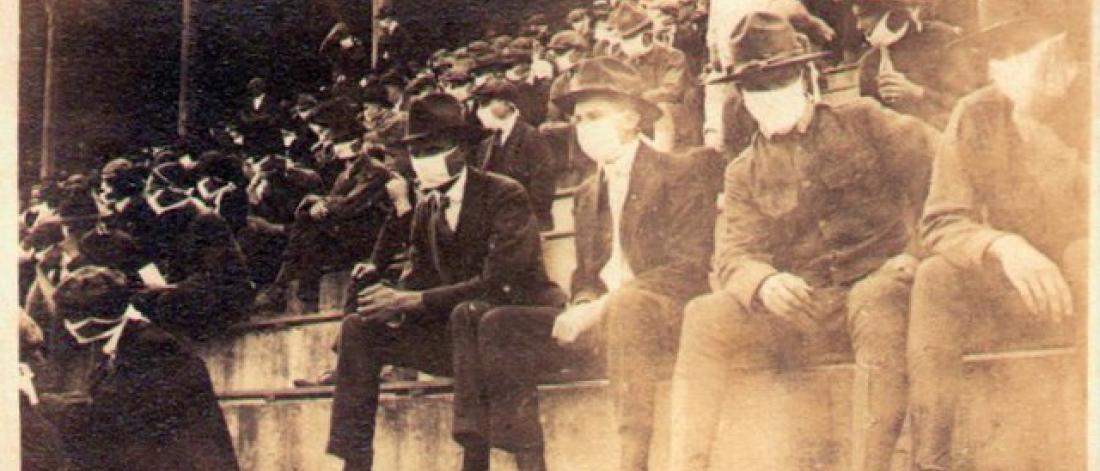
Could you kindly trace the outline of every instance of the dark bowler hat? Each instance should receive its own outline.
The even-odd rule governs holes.
[[[519,93],[517,87],[508,80],[496,78],[492,78],[483,83],[472,90],[472,95],[480,99],[487,100],[496,98],[516,103]]]
[[[550,40],[547,46],[547,49],[555,52],[572,49],[587,50],[588,46],[587,40],[577,32],[572,30],[564,30],[555,34]]]
[[[979,29],[953,42],[950,46],[977,50],[991,58],[1001,58],[1017,54],[1046,39],[1068,32],[1071,38],[1082,50],[1087,47],[1091,14],[1089,10],[1090,2],[1086,0],[999,0],[990,2],[983,2],[979,9]]]
[[[466,142],[477,142],[484,136],[483,131],[469,122],[465,115],[465,108],[452,96],[441,93],[434,93],[412,101],[409,108],[405,134],[401,140],[401,144],[407,144],[437,135],[447,135]]]
[[[646,13],[634,5],[628,2],[623,2],[612,12],[609,18],[609,22],[612,29],[616,31],[622,38],[630,37],[647,30],[652,27],[652,21]]]
[[[826,57],[829,53],[822,51],[814,52],[810,50],[808,39],[797,32],[785,17],[769,12],[755,12],[745,17],[734,30],[731,39],[734,61],[727,74],[711,81],[713,83],[733,81],[758,83],[766,85],[781,76],[774,73],[788,71],[793,67]]]
[[[567,113],[572,114],[575,104],[587,98],[599,96],[609,96],[621,98],[633,103],[642,116],[643,123],[651,123],[661,118],[662,112],[658,106],[642,97],[646,87],[637,70],[623,62],[611,57],[598,57],[580,62],[565,94],[555,99],[555,104]]]

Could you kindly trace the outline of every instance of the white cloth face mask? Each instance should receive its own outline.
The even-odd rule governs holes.
[[[612,116],[606,116],[595,120],[587,120],[576,124],[576,134],[578,143],[582,151],[590,158],[599,163],[608,163],[618,158],[624,146],[618,137],[621,129],[620,123]]]
[[[744,105],[760,127],[761,132],[769,137],[784,134],[793,130],[804,114],[812,101],[801,78],[787,85],[776,89],[755,91],[746,89],[743,93]]]
[[[895,12],[891,11],[883,15],[872,30],[866,36],[868,43],[873,47],[887,47],[894,44],[906,35],[910,27],[911,22],[907,20],[899,30],[895,31],[890,28],[888,24],[891,16]]]
[[[476,114],[483,127],[489,130],[497,130],[495,131],[503,130],[507,121],[507,118],[501,118],[495,115],[488,106],[485,106],[478,108]]]
[[[449,181],[452,177],[447,166],[447,158],[457,151],[457,147],[453,147],[449,149],[429,156],[413,156],[410,160],[417,177],[420,184],[420,188],[425,190],[438,188]]]

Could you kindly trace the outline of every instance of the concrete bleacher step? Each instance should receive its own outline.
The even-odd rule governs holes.
[[[1084,468],[1085,394],[1081,358],[1074,349],[1042,350],[968,356],[966,382],[957,421],[954,455],[958,470],[1071,470]],[[825,471],[850,469],[848,432],[852,424],[852,366],[834,365],[784,372],[743,372],[730,382],[711,470]],[[329,387],[310,390],[224,395],[223,405],[243,470],[339,470],[340,461],[324,454],[331,401]],[[540,387],[541,419],[546,436],[548,465],[551,470],[615,470],[619,447],[613,419],[613,408],[604,381],[590,381]],[[376,469],[402,471],[459,470],[460,449],[450,439],[451,394],[431,393],[416,396],[383,394],[378,419]],[[667,454],[668,421],[666,387],[660,395],[651,470],[662,471]],[[903,436],[896,455],[894,470],[902,471],[908,458],[908,439]],[[515,469],[512,461],[506,454],[494,452],[493,470]]]

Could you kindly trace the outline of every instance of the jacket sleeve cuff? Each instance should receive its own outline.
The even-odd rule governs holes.
[[[982,265],[986,254],[990,246],[995,240],[1011,234],[1002,231],[986,228],[969,235],[963,243],[952,249],[945,251],[942,255],[948,260],[954,264],[961,267],[977,267]]]
[[[738,268],[725,284],[724,289],[742,303],[743,307],[748,308],[752,306],[753,301],[760,286],[766,278],[778,273],[778,270],[766,263],[755,261],[745,262],[740,268]]]

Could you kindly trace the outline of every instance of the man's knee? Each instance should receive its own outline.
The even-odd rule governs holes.
[[[661,301],[661,295],[642,289],[628,285],[615,290],[608,294],[606,306],[608,321],[612,326],[625,323],[632,324],[641,316],[656,316],[659,310],[666,307]]]
[[[914,299],[919,296],[930,297],[954,296],[960,293],[968,275],[967,270],[953,263],[943,256],[934,256],[922,261],[916,271],[913,287],[913,295]]]
[[[449,326],[453,336],[467,331],[476,332],[480,321],[485,314],[493,308],[490,304],[482,301],[466,301],[460,303],[452,309],[450,316]]]

